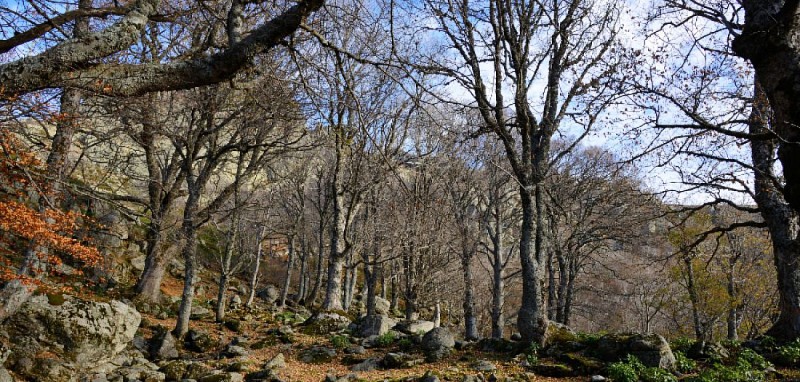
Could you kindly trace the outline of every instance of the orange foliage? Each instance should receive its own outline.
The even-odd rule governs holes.
[[[16,271],[20,266],[20,253],[27,249],[34,249],[39,261],[53,266],[61,264],[67,258],[86,267],[97,266],[102,259],[98,250],[82,242],[74,237],[80,226],[79,222],[86,222],[88,218],[78,213],[58,210],[44,202],[50,188],[43,174],[42,166],[34,155],[19,148],[19,142],[8,132],[0,131],[0,247],[3,251],[0,255],[0,283],[16,279],[28,284],[46,286],[46,280],[38,275],[21,275]]]

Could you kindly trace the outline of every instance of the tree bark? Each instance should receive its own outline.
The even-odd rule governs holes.
[[[477,318],[474,311],[474,307],[475,303],[474,298],[474,290],[472,270],[471,264],[474,254],[470,253],[465,253],[461,255],[462,261],[462,269],[464,284],[464,293],[463,308],[465,328],[465,339],[469,341],[476,340],[480,337],[479,336],[477,325]],[[437,301],[437,310],[439,307]]]
[[[288,294],[289,289],[291,284],[292,272],[294,265],[295,253],[294,236],[290,235],[288,239],[288,256],[287,267],[285,273],[285,279],[280,298],[279,302],[279,306],[285,306],[286,301]]]
[[[257,250],[255,262],[253,271],[251,275],[249,295],[246,302],[245,306],[250,307],[254,300],[257,288],[261,260],[263,255],[263,251],[262,242],[266,227],[262,226],[258,231],[256,240]]]
[[[541,342],[547,325],[545,305],[541,291],[542,256],[544,256],[543,218],[543,209],[544,209],[541,186],[537,186],[534,190],[530,190],[525,187],[520,187],[522,218],[520,241],[520,258],[522,269],[522,300],[517,319],[517,326],[524,341],[533,342]]]
[[[789,341],[800,337],[800,260],[800,250],[798,216],[796,211],[785,198],[785,194],[774,185],[777,178],[774,168],[775,155],[778,139],[769,140],[751,140],[751,153],[754,170],[754,198],[768,227],[772,241],[774,261],[776,266],[780,313],[778,319],[766,334]],[[761,73],[756,71],[754,99],[749,122],[750,134],[762,134],[769,131],[769,127],[773,118],[777,120],[780,116],[777,112],[771,117],[771,98],[761,84]]]

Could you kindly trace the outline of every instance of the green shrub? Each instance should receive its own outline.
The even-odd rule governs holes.
[[[742,365],[727,366],[719,364],[715,364],[710,368],[705,370],[695,377],[688,379],[691,382],[760,382],[765,380],[765,376],[763,371],[753,370]]]
[[[616,382],[639,382],[639,373],[645,370],[645,366],[634,356],[629,354],[625,361],[617,362],[610,364],[608,368],[609,377]]]
[[[537,343],[531,343],[529,347],[526,349],[525,354],[525,358],[529,365],[537,365],[539,362],[538,351],[539,353],[539,347]]]
[[[689,350],[696,342],[696,340],[684,337],[679,337],[681,338],[674,339],[670,344],[671,349],[674,351],[680,351],[685,353],[689,351]]]
[[[395,338],[395,333],[391,331],[377,337],[376,344],[379,347],[388,347],[395,343],[396,337]]]
[[[638,372],[629,364],[625,362],[617,362],[609,365],[608,368],[608,374],[612,381],[617,382],[638,382]]]
[[[400,338],[402,339],[398,340],[397,344],[400,349],[404,351],[408,351],[414,348],[414,343],[408,338]]]
[[[669,372],[667,370],[656,367],[651,367],[643,369],[639,373],[639,377],[641,381],[646,382],[677,382],[677,378]]]
[[[350,345],[350,341],[348,337],[343,335],[335,335],[330,338],[331,345],[332,344],[334,348],[342,349],[347,347]]]
[[[687,357],[684,352],[680,351],[673,352],[676,360],[676,367],[679,372],[684,373],[690,373],[694,371],[697,367],[697,362]]]
[[[600,340],[607,333],[603,332],[596,333],[577,333],[578,341],[579,342],[589,347],[593,347],[598,344]]]
[[[762,356],[751,349],[745,348],[741,349],[737,355],[737,365],[741,366],[744,368],[754,369],[762,371],[773,365]]]
[[[778,362],[784,365],[789,366],[794,366],[800,364],[800,339],[797,339],[787,344],[779,347],[778,347],[777,351],[778,351],[777,357]]]

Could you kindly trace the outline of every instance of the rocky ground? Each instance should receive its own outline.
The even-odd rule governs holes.
[[[550,325],[544,347],[532,348],[519,341],[486,339],[474,342],[460,341],[454,333],[459,329],[437,328],[429,320],[405,321],[390,312],[387,300],[378,299],[377,315],[363,317],[358,311],[315,314],[300,306],[275,307],[277,288],[269,287],[262,290],[256,303],[249,308],[243,307],[236,287],[231,290],[231,310],[222,322],[215,322],[209,301],[214,292],[211,285],[205,285],[193,311],[191,330],[182,340],[171,335],[181,282],[175,277],[165,283],[163,304],[146,304],[130,300],[125,292],[77,297],[58,294],[38,294],[0,326],[0,382],[15,380],[116,382],[141,381],[147,382],[176,381],[220,382],[231,381],[414,381],[435,382],[440,380],[466,382],[499,381],[603,381],[609,376],[609,365],[633,355],[641,364],[642,376],[657,369],[672,371],[660,376],[690,378],[699,374],[699,369],[681,372],[685,362],[681,352],[677,360],[666,340],[657,335],[623,334],[579,335],[562,326]],[[698,358],[730,358],[725,349],[708,346],[696,352]],[[792,370],[776,370],[766,363],[760,366],[766,373],[758,374],[773,379],[791,379]]]

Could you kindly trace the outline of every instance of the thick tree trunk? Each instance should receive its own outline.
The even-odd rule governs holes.
[[[223,270],[220,274],[218,282],[218,289],[216,306],[215,315],[216,322],[222,322],[224,319],[226,311],[226,292],[228,287],[229,281],[227,274]]]
[[[158,214],[152,213],[151,220],[146,235],[146,240],[147,246],[145,256],[145,267],[136,285],[137,298],[152,303],[158,303],[161,296],[160,288],[167,266],[167,258],[157,250],[161,241],[161,218]]]
[[[280,298],[279,302],[279,306],[285,306],[286,301],[291,283],[292,275],[292,271],[294,266],[295,252],[294,237],[291,235],[288,239],[288,256],[287,267],[285,273],[285,279]]]
[[[478,339],[479,335],[477,325],[477,318],[474,311],[475,302],[474,299],[474,290],[472,270],[471,264],[473,256],[473,253],[463,253],[461,257],[462,259],[462,270],[464,282],[464,295],[463,306],[465,329],[465,339],[469,341]],[[438,308],[438,301],[437,303],[437,310]]]
[[[435,328],[441,327],[441,302],[437,299],[434,309],[434,315],[433,319],[434,325]]]
[[[751,140],[751,154],[754,167],[754,180],[755,200],[770,232],[777,275],[780,314],[778,319],[766,334],[789,341],[800,337],[800,244],[798,240],[798,214],[784,198],[785,194],[775,187],[774,155],[778,140]],[[769,96],[761,86],[760,79],[764,76],[757,67],[756,72],[754,98],[749,124],[750,134],[763,134],[769,130],[770,116],[770,104],[773,100],[773,96]],[[777,109],[787,106],[783,104],[776,107],[773,103],[776,121],[786,121],[779,118],[787,112],[778,113]],[[800,120],[791,120],[791,123],[796,123]],[[796,171],[799,166],[792,166]],[[772,76],[776,73],[765,73]]]
[[[364,263],[365,282],[367,287],[366,298],[366,315],[376,315],[376,299],[378,276],[379,271],[382,275],[382,270],[374,264]]]
[[[324,237],[325,227],[324,220],[320,217],[319,225],[318,246],[316,268],[314,282],[305,305],[310,306],[316,303],[322,282],[324,266],[325,241]]]
[[[543,218],[544,206],[541,187],[535,187],[535,190],[529,190],[524,187],[520,187],[520,192],[522,212],[522,219],[520,241],[520,255],[522,279],[522,299],[517,320],[517,327],[524,341],[541,343],[547,324],[545,306],[541,289],[542,279],[541,275],[544,252]]]

